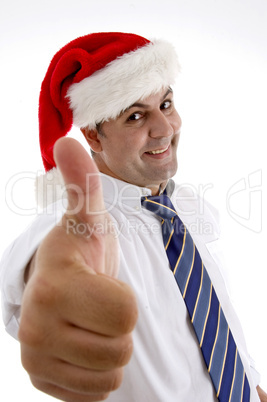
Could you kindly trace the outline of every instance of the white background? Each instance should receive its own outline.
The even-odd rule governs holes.
[[[1,138],[0,157],[1,169],[0,186],[1,230],[0,255],[14,237],[20,233],[33,218],[30,214],[35,205],[32,180],[19,181],[13,189],[13,203],[10,196],[10,186],[6,187],[14,175],[23,172],[35,172],[43,169],[38,146],[38,100],[40,85],[50,61],[57,50],[71,40],[87,33],[101,31],[120,31],[133,32],[149,38],[164,38],[173,42],[177,49],[182,67],[182,72],[175,88],[176,103],[183,120],[183,128],[179,151],[179,170],[176,178],[181,183],[189,183],[200,190],[204,189],[206,198],[215,203],[221,214],[222,234],[225,244],[225,257],[232,286],[232,295],[246,335],[248,347],[262,376],[261,386],[267,391],[266,344],[266,298],[267,264],[265,260],[267,234],[266,199],[266,176],[267,164],[266,153],[267,117],[267,0],[166,0],[162,2],[138,0],[59,1],[10,0],[1,4],[0,14],[1,96]],[[0,328],[0,364],[1,400],[11,402],[20,400],[35,401],[48,401],[53,399],[34,390],[20,363],[19,344],[6,334],[1,321]]]

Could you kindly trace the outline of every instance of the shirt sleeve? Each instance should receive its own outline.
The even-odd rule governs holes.
[[[249,358],[250,364],[251,372],[255,387],[256,387],[260,384],[261,380],[261,376],[259,372],[257,371],[255,362],[251,356],[249,354]]]
[[[4,252],[0,265],[0,276],[2,307],[2,312],[4,324],[7,331],[10,335],[17,339],[18,333],[21,305],[25,285],[24,282],[24,272],[28,263],[41,242],[53,227],[60,221],[65,210],[61,201],[50,205],[46,210],[39,214],[30,226],[16,239],[10,245]]]

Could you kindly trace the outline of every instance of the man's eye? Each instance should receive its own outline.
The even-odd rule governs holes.
[[[134,113],[129,116],[127,120],[130,121],[134,121],[139,120],[142,116],[142,114],[137,112],[135,113]]]
[[[160,107],[161,109],[161,110],[170,108],[172,105],[172,101],[167,100],[163,102]]]

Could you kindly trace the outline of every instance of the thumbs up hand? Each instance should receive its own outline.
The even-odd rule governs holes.
[[[135,297],[130,287],[116,278],[118,270],[118,245],[111,228],[112,221],[105,208],[102,193],[101,183],[96,165],[80,144],[72,138],[61,138],[55,145],[54,154],[56,162],[62,173],[68,193],[68,207],[60,225],[56,226],[42,242],[29,265],[28,278],[23,297],[19,335],[21,346],[22,363],[29,375],[34,386],[44,392],[64,401],[74,402],[86,402],[105,400],[110,392],[118,388],[122,382],[123,368],[130,359],[133,347],[131,334],[137,319],[137,307]],[[88,231],[81,234],[75,229],[76,225],[83,225]],[[95,225],[103,227],[103,230],[94,231]],[[68,230],[70,219],[73,230]]]

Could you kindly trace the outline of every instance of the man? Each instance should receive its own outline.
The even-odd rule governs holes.
[[[35,387],[63,401],[133,401],[208,401],[225,400],[222,392],[228,392],[227,400],[236,401],[237,389],[242,393],[242,400],[259,401],[266,401],[266,395],[258,386],[255,371],[251,366],[240,326],[231,305],[220,271],[221,266],[212,253],[219,231],[213,208],[206,203],[201,207],[200,200],[174,184],[171,179],[177,170],[176,152],[181,128],[181,119],[175,108],[171,86],[179,69],[174,48],[165,42],[151,42],[137,35],[117,33],[99,33],[76,39],[58,52],[53,59],[43,82],[40,98],[40,147],[47,174],[38,180],[39,196],[42,202],[55,201],[55,195],[65,183],[68,204],[57,225],[52,210],[60,201],[39,217],[34,225],[13,244],[3,260],[3,285],[5,320],[8,331],[20,339],[22,362]],[[167,193],[192,236],[218,295],[219,300],[236,343],[243,375],[240,389],[236,358],[234,374],[227,391],[223,391],[224,373],[216,389],[211,367],[206,366],[186,305],[176,283],[162,242],[161,219],[154,213],[142,207],[143,198]],[[71,128],[72,122],[79,126],[93,153],[93,160],[75,139],[63,138]],[[195,231],[200,215],[207,230]],[[212,356],[219,337],[218,330]],[[224,367],[228,356],[225,351]]]

